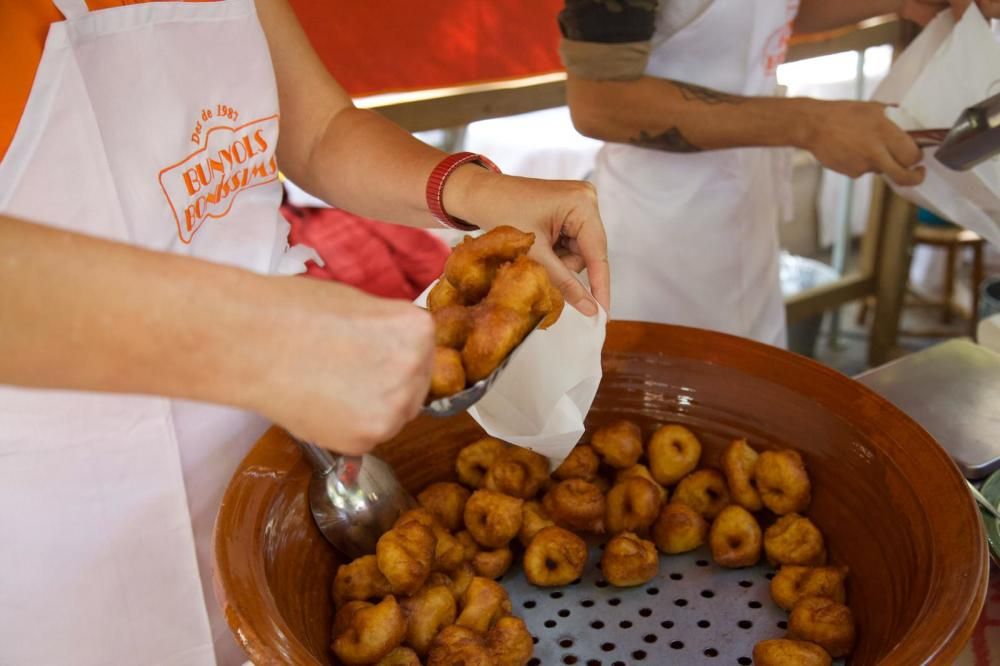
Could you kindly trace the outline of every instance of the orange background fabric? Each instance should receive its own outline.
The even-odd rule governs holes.
[[[354,96],[394,91],[404,91],[516,78],[561,70],[557,49],[559,38],[557,15],[562,8],[563,0],[436,0],[427,3],[408,0],[290,0],[315,49],[338,81]],[[0,159],[5,154],[17,126],[33,82],[49,25],[63,18],[50,0],[0,0],[0,69],[5,89],[0,97]],[[92,10],[147,0],[87,0]]]
[[[563,0],[436,0],[429,2],[406,0],[290,0],[314,47],[337,80],[353,95],[443,87],[468,83],[508,79],[553,72],[562,69],[557,50],[560,35],[556,18],[563,5]]]

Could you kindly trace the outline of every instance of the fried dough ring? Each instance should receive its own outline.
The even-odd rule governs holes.
[[[764,532],[764,547],[768,559],[772,564],[818,566],[825,564],[827,555],[823,536],[819,529],[806,517],[793,513],[781,517]]]
[[[449,305],[431,312],[435,330],[435,346],[461,350],[465,343],[471,329],[472,320],[470,308],[459,305]]]
[[[759,642],[753,648],[753,663],[757,666],[831,666],[832,660],[830,656],[824,649],[817,645],[809,642],[784,639],[772,639]]]
[[[653,539],[659,549],[666,554],[677,554],[693,550],[704,544],[709,532],[709,525],[702,515],[686,504],[672,503],[663,506],[652,530]]]
[[[542,265],[527,256],[520,256],[512,262],[499,266],[485,301],[517,312],[531,319],[533,324],[541,319],[539,327],[543,329],[550,327],[559,317],[564,306],[564,302],[561,292],[553,286],[547,272]]]
[[[668,496],[668,490],[656,481],[647,467],[641,464],[637,464],[628,468],[620,470],[615,474],[615,484],[619,483],[628,478],[643,478],[653,483],[658,490],[660,495],[660,503],[663,504],[667,502]]]
[[[384,598],[379,604],[375,605],[360,601],[350,602],[338,611],[334,625],[334,639],[331,646],[340,661],[349,666],[376,663],[388,654],[400,644],[407,631],[407,620],[395,597],[390,595]]]
[[[523,314],[489,303],[484,303],[472,309],[472,327],[461,354],[468,382],[474,383],[486,377],[497,368],[527,335],[535,324],[535,320]]]
[[[761,510],[763,506],[760,495],[754,485],[754,470],[759,454],[749,445],[745,439],[739,439],[732,442],[722,454],[721,464],[726,476],[732,501],[752,512]]]
[[[581,577],[587,560],[587,547],[585,542],[574,533],[562,528],[554,526],[541,529],[530,542],[525,552],[522,565],[525,575],[529,582],[537,586],[546,587],[566,585]]]
[[[451,625],[441,630],[432,642],[428,656],[427,666],[495,666],[492,658],[487,650],[483,637],[475,631],[463,626]]]
[[[389,582],[394,593],[408,595],[413,594],[423,586],[431,571],[434,560],[436,545],[436,539],[432,530],[414,519],[395,526],[381,536],[376,545],[376,556],[379,569]]]
[[[617,469],[629,468],[637,463],[643,452],[642,434],[638,425],[633,422],[625,420],[619,420],[595,431],[591,439],[591,446],[606,464]]]
[[[620,532],[638,532],[645,533],[657,518],[660,512],[660,494],[658,484],[639,477],[627,478],[613,486],[606,496],[605,526],[610,534],[616,534]]]
[[[459,479],[462,483],[473,488],[481,488],[488,469],[508,446],[506,443],[491,437],[485,437],[471,443],[460,450],[455,463],[456,472]]]
[[[543,497],[543,506],[550,517],[559,525],[570,529],[598,533],[604,531],[605,496],[596,485],[579,479],[571,479],[557,483]]]
[[[460,626],[469,628],[482,634],[488,631],[499,618],[510,615],[512,608],[511,602],[503,586],[493,580],[477,576],[472,579],[463,596],[462,603],[462,610],[455,623]]]
[[[461,352],[445,347],[435,347],[429,396],[433,399],[455,395],[466,388],[466,376]]]
[[[464,517],[466,528],[478,544],[487,548],[500,548],[510,542],[519,532],[521,525],[523,500],[489,490],[478,490],[471,495],[465,506]]]
[[[775,514],[782,515],[802,512],[807,508],[811,500],[811,484],[803,460],[798,452],[788,449],[774,451],[766,451],[760,454],[754,468],[754,474],[757,487],[764,505]]]
[[[823,648],[831,657],[836,658],[847,656],[853,647],[856,633],[853,615],[848,607],[825,597],[804,597],[795,604],[789,616],[788,638],[812,642]]]
[[[584,444],[576,446],[567,457],[551,475],[557,480],[564,480],[578,478],[587,481],[592,481],[597,477],[600,460],[592,447]]]
[[[523,232],[509,226],[499,226],[478,237],[467,237],[454,248],[444,266],[444,276],[455,288],[466,302],[473,303],[477,302],[487,295],[498,268],[501,264],[512,261],[528,252],[534,242],[534,234]]]
[[[522,499],[532,499],[548,479],[549,471],[548,459],[533,451],[519,446],[511,446],[502,452],[488,469],[484,481],[484,488]]]
[[[729,568],[738,568],[756,565],[760,558],[762,537],[760,527],[753,515],[739,505],[729,505],[721,511],[712,524],[709,533],[709,543],[714,561],[721,566]]]
[[[463,524],[464,506],[470,496],[470,491],[459,484],[450,482],[438,482],[427,485],[417,496],[417,501],[432,514],[443,527],[453,532],[461,529]]]
[[[535,535],[542,529],[555,525],[554,521],[550,519],[547,513],[541,503],[536,501],[527,501],[522,508],[522,524],[519,534],[519,539],[522,545],[527,547]]]
[[[817,596],[828,598],[841,604],[845,603],[846,596],[845,583],[849,568],[842,566],[809,567],[794,565],[784,565],[780,569],[770,583],[770,592],[775,604],[786,611],[791,609],[802,597]]]
[[[688,429],[679,425],[668,425],[660,427],[652,436],[647,447],[650,471],[657,482],[664,486],[672,485],[691,473],[697,466],[701,456],[702,446],[697,437]]]
[[[659,559],[655,545],[631,532],[623,532],[614,536],[606,543],[600,563],[603,576],[612,585],[619,587],[630,587],[643,584],[657,576]]]
[[[337,570],[333,586],[333,595],[335,606],[339,607],[351,601],[377,601],[392,593],[391,585],[378,568],[377,560],[374,555],[367,555],[358,558],[351,562],[340,566]]]
[[[411,648],[403,647],[397,647],[379,661],[376,666],[421,666],[421,662],[419,656]]]
[[[485,640],[488,651],[494,662],[495,666],[525,666],[532,656],[534,644],[531,635],[522,619],[512,616],[500,618],[488,632]]]
[[[446,278],[442,277],[434,286],[428,294],[427,303],[427,309],[432,313],[449,306],[456,305],[466,305],[462,296]]]
[[[454,623],[456,619],[457,611],[456,601],[450,590],[444,585],[422,588],[417,594],[403,601],[402,606],[408,618],[405,642],[421,657],[426,655],[434,638],[441,629]]]
[[[682,479],[676,487],[670,503],[682,503],[692,507],[707,519],[712,521],[730,502],[729,492],[725,477],[717,470],[709,468],[704,468],[695,471]]]
[[[513,562],[513,554],[511,550],[508,546],[504,546],[494,550],[482,550],[476,553],[471,562],[473,569],[478,576],[494,579],[500,578],[508,571]]]

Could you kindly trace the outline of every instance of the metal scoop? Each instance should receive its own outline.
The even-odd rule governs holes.
[[[938,146],[935,156],[937,160],[954,171],[967,171],[1000,153],[1000,92],[998,94],[964,110],[951,129],[916,130],[909,133],[919,147],[929,147]]]
[[[383,461],[371,455],[355,456],[341,456],[308,443],[295,440],[313,469],[308,492],[311,513],[322,534],[338,550],[351,559],[373,553],[378,539],[391,528],[400,514],[416,505],[414,500],[399,483],[391,467]]]

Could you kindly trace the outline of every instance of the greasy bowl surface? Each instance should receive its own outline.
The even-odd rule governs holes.
[[[732,437],[745,436],[755,448],[793,447],[802,453],[814,484],[814,498],[808,514],[826,534],[832,560],[850,566],[849,601],[858,622],[860,636],[850,664],[916,664],[951,661],[969,638],[985,599],[989,563],[981,521],[958,470],[940,446],[909,417],[861,385],[808,359],[741,339],[694,329],[629,322],[611,322],[604,354],[604,378],[588,420],[588,431],[620,416],[635,419],[647,433],[660,423],[679,422],[693,427],[705,446],[703,464],[716,465],[721,451]],[[337,559],[312,522],[305,493],[309,470],[294,444],[277,429],[271,429],[241,465],[226,492],[216,527],[216,590],[236,637],[257,666],[273,663],[330,664],[331,587]],[[403,485],[413,493],[432,481],[452,479],[456,451],[481,432],[467,414],[449,419],[420,418],[375,453],[393,465]]]

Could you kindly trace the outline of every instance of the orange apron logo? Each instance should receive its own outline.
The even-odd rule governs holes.
[[[202,146],[183,160],[162,170],[159,174],[159,182],[173,213],[181,241],[187,245],[207,218],[221,218],[227,214],[239,192],[274,181],[278,178],[275,150],[278,134],[278,116],[274,115],[236,127],[216,126],[206,132]]]

